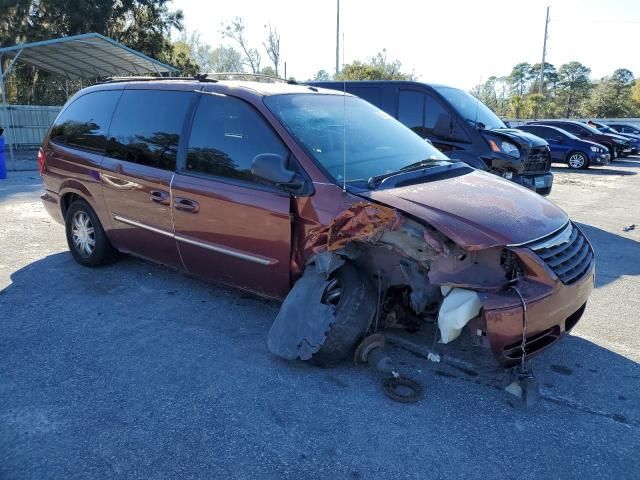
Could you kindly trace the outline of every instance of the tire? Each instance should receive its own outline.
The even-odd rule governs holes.
[[[96,214],[85,200],[76,200],[69,207],[65,216],[65,225],[67,242],[73,258],[81,265],[89,267],[96,267],[112,263],[117,258],[117,252],[111,245]]]
[[[336,280],[341,293],[336,304],[335,319],[326,335],[326,339],[318,351],[311,357],[310,362],[320,367],[328,367],[338,364],[351,356],[357,342],[368,332],[377,308],[377,295],[367,278],[352,265],[347,263],[332,274],[331,278]],[[330,290],[331,283],[325,292],[325,296],[332,294],[335,290]]]
[[[588,158],[583,152],[576,151],[569,153],[567,160],[567,164],[569,168],[574,170],[585,169],[589,168],[590,163]]]
[[[616,150],[612,147],[608,147],[608,149],[610,156],[610,162],[613,162],[616,157]]]

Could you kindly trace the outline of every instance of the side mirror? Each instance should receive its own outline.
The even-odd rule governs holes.
[[[438,137],[445,138],[449,138],[452,133],[452,120],[451,116],[447,113],[441,113],[438,117],[433,132]]]
[[[253,160],[251,170],[252,174],[260,178],[280,186],[296,189],[300,188],[304,183],[295,172],[287,168],[285,160],[281,155],[270,153],[264,153],[256,156]]]

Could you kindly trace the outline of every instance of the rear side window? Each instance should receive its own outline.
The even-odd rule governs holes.
[[[286,159],[288,155],[286,147],[260,114],[252,107],[243,101],[230,97],[203,94],[197,108],[190,134],[186,165],[186,170],[201,173],[264,184],[266,182],[253,176],[251,172],[251,165],[256,155],[266,153],[276,153]]]
[[[112,115],[121,91],[99,91],[86,94],[78,98],[67,107],[56,120],[51,131],[50,140],[56,143],[98,153],[103,153],[105,149],[106,137]]]
[[[175,170],[178,146],[185,116],[193,94],[185,91],[151,90],[128,90],[123,93],[111,123],[105,154],[110,157],[165,170]]]
[[[571,133],[575,135],[579,135],[584,132],[583,131],[579,126],[571,124],[559,124],[558,127]]]

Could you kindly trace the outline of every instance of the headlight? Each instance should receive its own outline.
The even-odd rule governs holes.
[[[516,145],[507,141],[501,140],[497,140],[501,143],[498,144],[494,139],[489,138],[488,141],[491,148],[493,152],[499,152],[504,153],[515,158],[520,158],[520,151]]]
[[[599,148],[595,146],[591,146],[590,148],[592,152],[597,153],[601,150]]]
[[[505,154],[518,158],[520,157],[520,152],[517,146],[511,143],[506,141],[502,141],[501,144],[501,149]]]
[[[614,139],[615,144],[624,145],[628,142],[624,140]]]

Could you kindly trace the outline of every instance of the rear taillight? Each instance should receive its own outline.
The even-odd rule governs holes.
[[[42,148],[40,148],[37,156],[38,168],[39,174],[42,175],[45,170],[46,166],[46,156]]]

